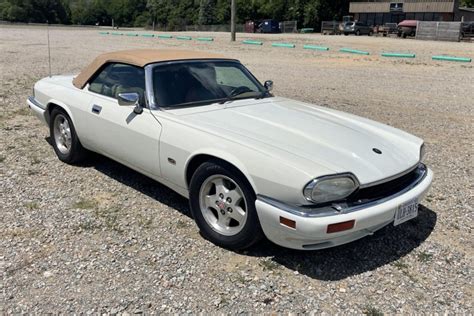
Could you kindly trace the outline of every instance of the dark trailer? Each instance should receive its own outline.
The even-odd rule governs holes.
[[[260,33],[280,33],[280,31],[279,22],[275,20],[269,19],[261,21],[258,30]]]

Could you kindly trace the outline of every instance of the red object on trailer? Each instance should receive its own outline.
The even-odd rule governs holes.
[[[398,25],[397,30],[398,28],[397,36],[405,38],[409,36],[412,37],[416,36],[416,33],[418,21],[416,20],[405,20],[401,22]]]
[[[417,26],[417,22],[419,21],[416,20],[404,20],[398,24],[398,27],[415,27]]]

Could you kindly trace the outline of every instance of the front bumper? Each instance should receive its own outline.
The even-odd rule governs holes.
[[[30,109],[32,110],[36,117],[38,117],[41,121],[43,123],[47,125],[48,125],[45,114],[46,112],[46,107],[44,106],[35,99],[35,98],[31,96],[27,99],[27,103]]]
[[[371,234],[394,221],[395,213],[400,205],[414,199],[421,200],[429,189],[433,179],[433,172],[427,167],[422,177],[410,187],[398,194],[351,208],[334,209],[330,212],[324,210],[315,216],[301,212],[301,208],[297,207],[291,208],[286,204],[261,196],[257,197],[256,207],[262,229],[267,238],[273,242],[284,247],[305,250],[323,249],[336,246],[350,242]],[[333,233],[327,233],[327,225],[355,220],[354,227],[349,230]],[[296,225],[294,229],[280,223],[280,217],[294,221]]]

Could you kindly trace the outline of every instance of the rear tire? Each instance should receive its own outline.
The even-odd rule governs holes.
[[[72,121],[68,114],[62,108],[54,108],[51,113],[50,118],[50,135],[53,148],[60,161],[70,164],[78,163],[84,160],[87,155],[87,151],[81,144],[78,138]]]
[[[356,36],[360,36],[361,34],[360,30],[357,30],[355,33]]]
[[[256,196],[246,178],[230,164],[217,160],[202,163],[193,175],[190,184],[190,196],[189,200],[191,212],[196,223],[204,237],[215,244],[222,247],[235,250],[248,248],[260,240],[263,236],[255,205]]]

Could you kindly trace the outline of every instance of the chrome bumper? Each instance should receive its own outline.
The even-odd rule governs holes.
[[[46,106],[43,105],[39,102],[32,96],[31,96],[27,99],[27,103],[30,109],[32,110],[36,117],[41,120],[44,124],[48,125],[45,114],[46,112]]]
[[[403,189],[389,196],[362,204],[334,203],[331,205],[320,207],[310,207],[289,205],[274,199],[260,195],[256,198],[261,201],[294,215],[305,217],[324,217],[350,213],[353,212],[383,203],[404,194],[414,188],[424,180],[428,173],[428,169],[424,164],[420,163],[415,168],[411,168],[403,173],[398,175],[400,176],[416,169],[417,175],[415,179],[407,186]],[[385,180],[388,181],[392,179],[392,178]]]
[[[423,166],[422,171],[413,183],[401,191],[385,198],[358,205],[341,205],[310,209],[304,207],[292,206],[261,196],[257,196],[256,207],[262,228],[267,238],[275,243],[288,248],[309,250],[326,248],[344,244],[371,234],[377,230],[393,222],[396,211],[400,205],[414,199],[421,200],[431,186],[433,175],[431,170]],[[328,225],[338,223],[355,220],[354,227],[349,230],[333,233],[327,233]],[[281,217],[295,222],[295,229],[281,223]]]

